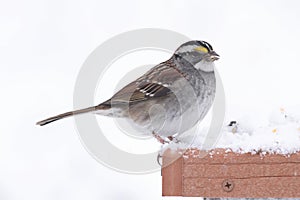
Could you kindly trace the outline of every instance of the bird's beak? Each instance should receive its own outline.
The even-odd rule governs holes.
[[[213,61],[215,61],[219,59],[221,57],[214,51],[210,51],[212,52],[209,52],[210,59]]]

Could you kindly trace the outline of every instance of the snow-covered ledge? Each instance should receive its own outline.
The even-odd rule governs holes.
[[[262,119],[257,115],[244,117],[227,123],[223,128],[215,145],[209,149],[205,149],[203,143],[207,135],[203,134],[205,130],[200,131],[201,133],[198,137],[191,139],[188,137],[179,138],[180,143],[172,143],[165,147],[163,155],[163,166],[162,170],[163,190],[163,196],[183,196],[190,197],[194,196],[212,198],[300,198],[300,110],[279,108],[273,111],[270,115],[268,119]]]

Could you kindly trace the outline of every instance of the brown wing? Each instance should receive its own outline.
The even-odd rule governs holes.
[[[129,84],[116,93],[111,99],[115,103],[132,103],[142,101],[149,99],[154,98],[165,96],[171,93],[171,87],[173,82],[181,77],[185,76],[176,69],[171,61],[167,61],[156,66],[147,72],[142,76],[135,81]]]

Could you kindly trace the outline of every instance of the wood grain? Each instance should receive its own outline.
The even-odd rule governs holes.
[[[183,157],[179,154],[170,150],[167,150],[164,154],[163,160],[162,173],[162,186],[163,184],[162,192],[162,196],[182,196],[182,182],[183,178],[182,174],[183,164]]]
[[[183,191],[182,196],[197,197],[221,197],[244,198],[291,198],[300,197],[300,177],[254,177],[256,178],[236,179],[230,179],[234,183],[234,187],[231,192],[227,192],[223,190],[222,185],[224,179],[214,178],[215,179],[199,178],[184,178],[183,185]]]
[[[207,197],[256,198],[300,198],[300,152],[286,156],[273,154],[240,154],[227,151],[223,149],[216,149],[212,152],[206,152],[195,149],[191,149],[186,151],[180,158],[162,169],[163,183],[163,196]],[[234,188],[229,192],[224,189],[223,183],[229,179]],[[163,156],[165,163],[173,159],[176,154],[168,152]]]
[[[259,164],[255,163],[247,164],[241,163],[243,164],[238,164],[189,164],[183,166],[183,177],[191,177],[214,178],[242,178],[265,177],[277,177],[286,176],[293,177],[300,176],[300,165],[296,163],[289,163],[273,164],[269,163],[265,164]]]

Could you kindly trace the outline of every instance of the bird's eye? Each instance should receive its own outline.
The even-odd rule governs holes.
[[[202,46],[199,46],[194,49],[197,51],[199,51],[204,53],[208,53],[208,49]]]

